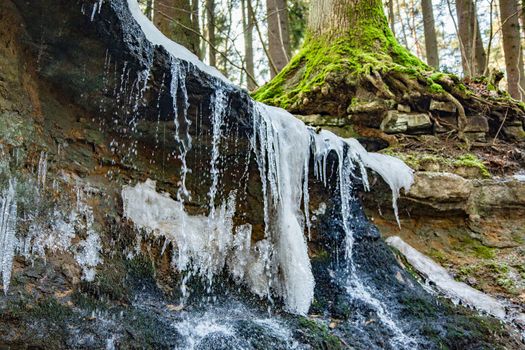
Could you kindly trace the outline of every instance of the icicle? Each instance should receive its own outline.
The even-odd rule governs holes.
[[[164,238],[173,243],[176,249],[175,267],[180,271],[186,271],[202,277],[211,285],[214,276],[220,273],[223,269],[233,244],[233,218],[236,206],[236,197],[234,192],[230,193],[228,200],[215,210],[215,216],[212,220],[209,216],[191,216],[186,213],[181,203],[169,197],[169,195],[156,192],[156,185],[154,181],[149,180],[133,187],[125,186],[122,191],[122,196],[124,207],[124,216],[132,220],[138,229],[144,229]]]
[[[3,289],[6,294],[9,288],[15,248],[17,244],[16,232],[17,214],[17,206],[15,194],[16,183],[16,179],[11,179],[8,184],[8,188],[4,190],[0,198],[0,271],[2,275]]]
[[[400,225],[398,214],[397,201],[399,197],[401,188],[408,192],[413,182],[413,170],[409,167],[401,160],[392,156],[375,153],[369,153],[364,148],[356,139],[346,139],[345,141],[366,167],[370,168],[382,177],[384,181],[388,184],[392,192],[392,199],[394,212],[398,225]]]
[[[47,153],[43,151],[41,151],[40,157],[38,165],[37,178],[38,187],[44,190],[45,188],[47,173]]]
[[[212,136],[212,151],[210,163],[210,171],[212,182],[208,194],[209,200],[210,216],[213,220],[214,215],[215,199],[218,189],[219,177],[218,161],[220,154],[220,149],[221,129],[223,125],[225,114],[226,98],[225,91],[219,87],[215,89],[215,90],[210,103],[211,108]]]
[[[287,309],[295,313],[306,314],[313,298],[314,281],[308,256],[306,241],[304,236],[303,215],[300,208],[304,185],[305,165],[309,158],[310,146],[310,136],[305,125],[301,122],[294,118],[288,118],[289,114],[281,109],[258,104],[259,118],[255,125],[259,135],[259,144],[254,145],[259,148],[256,152],[262,182],[270,185],[271,201],[270,205],[276,209],[276,224],[269,228],[270,240],[273,244],[274,251],[271,270],[279,270],[282,275],[278,276],[275,272],[271,277],[275,288],[280,291]],[[267,164],[263,163],[267,157]]]

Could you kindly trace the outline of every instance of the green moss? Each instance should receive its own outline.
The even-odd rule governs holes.
[[[338,337],[332,334],[326,325],[322,323],[316,321],[305,317],[300,317],[298,321],[298,326],[304,330],[302,333],[305,340],[308,343],[315,349],[338,350],[343,348],[342,344]]]
[[[439,84],[435,83],[431,83],[429,87],[429,91],[433,93],[441,93],[445,91],[443,87]]]
[[[479,170],[479,175],[484,178],[490,178],[491,175],[487,168],[479,158],[475,154],[468,153],[455,157],[446,157],[429,153],[415,153],[399,151],[394,148],[388,148],[381,151],[381,153],[387,154],[401,159],[414,170],[426,170],[424,165],[435,164],[439,169],[439,171],[455,172],[459,167],[475,168]]]
[[[81,290],[89,294],[98,299],[103,298],[116,301],[124,302],[128,302],[129,291],[125,282],[125,272],[123,266],[114,261],[112,266],[107,266],[97,274],[93,282],[82,282],[81,286]]]
[[[126,268],[133,276],[141,278],[146,278],[154,276],[154,267],[152,262],[148,259],[142,255],[139,255],[130,260],[126,261]]]
[[[43,319],[58,323],[64,321],[73,315],[72,309],[60,303],[55,298],[50,297],[39,300],[36,304],[21,301],[8,303],[4,311],[12,317],[19,319]]]
[[[490,178],[491,174],[483,163],[476,155],[472,154],[465,154],[463,155],[458,157],[453,163],[454,166],[459,167],[461,166],[466,167],[470,167],[477,168],[479,169],[482,176],[486,178]]]
[[[28,118],[23,118],[20,114],[11,112],[2,112],[0,115],[0,139],[5,143],[20,147],[24,142],[29,140],[35,142],[37,142],[34,137],[35,131],[34,121]]]
[[[484,259],[492,259],[496,256],[494,248],[487,247],[482,245],[478,245],[473,247],[476,257]]]
[[[492,272],[493,272],[500,275],[505,275],[509,272],[509,268],[507,264],[506,263],[492,262],[486,265]]]
[[[472,265],[467,265],[461,266],[457,272],[457,276],[459,280],[465,280],[469,277],[473,276],[479,270],[479,266],[474,264],[470,264]]]
[[[316,252],[312,259],[320,261],[327,261],[330,259],[330,255],[328,251],[325,249],[320,249],[320,250]]]
[[[368,2],[358,2],[353,10],[356,14],[350,16],[355,22],[347,32],[321,36],[308,34],[301,49],[281,72],[268,83],[254,92],[253,97],[259,101],[278,106],[288,108],[300,101],[309,93],[318,88],[322,88],[330,78],[337,81],[343,80],[347,86],[355,85],[363,75],[368,75],[373,71],[381,72],[394,71],[416,76],[422,76],[433,70],[410,53],[407,49],[399,44],[390,30],[380,1],[375,0]]]
[[[434,248],[430,248],[432,249],[429,252],[429,256],[435,260],[439,263],[442,264],[448,261],[448,260],[445,254],[440,250]]]
[[[400,301],[409,312],[411,316],[415,317],[421,320],[433,316],[438,312],[437,305],[429,302],[429,300],[421,298],[414,296],[410,295],[402,297]]]

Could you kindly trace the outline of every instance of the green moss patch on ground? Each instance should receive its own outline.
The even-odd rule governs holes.
[[[427,171],[431,170],[436,171],[458,173],[463,176],[465,174],[460,170],[470,169],[474,171],[469,172],[474,175],[478,174],[479,178],[490,178],[491,174],[482,160],[476,155],[472,153],[454,154],[445,155],[445,152],[436,153],[402,150],[392,147],[381,151],[382,153],[394,156],[402,160],[413,169],[417,171]]]

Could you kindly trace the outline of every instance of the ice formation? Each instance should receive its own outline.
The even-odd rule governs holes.
[[[100,237],[94,226],[94,218],[92,208],[87,204],[83,198],[83,194],[79,189],[77,196],[77,210],[84,219],[76,222],[80,230],[86,233],[86,238],[78,243],[76,252],[75,253],[75,259],[82,269],[82,279],[83,279],[89,282],[94,281],[96,273],[96,266],[103,262],[100,253],[102,249]]]
[[[412,171],[400,160],[384,155],[368,153],[356,140],[340,138],[328,131],[315,132],[283,109],[252,102],[253,129],[251,143],[262,181],[265,239],[252,247],[250,242],[250,235],[246,227],[234,233],[232,219],[235,209],[234,195],[218,209],[215,202],[219,183],[218,160],[222,126],[226,111],[225,84],[231,83],[214,68],[207,66],[185,48],[169,40],[144,16],[135,0],[127,0],[131,13],[151,44],[163,46],[174,58],[187,61],[190,65],[219,79],[211,100],[212,144],[210,167],[212,182],[208,192],[210,213],[208,217],[188,215],[184,209],[184,198],[178,196],[176,201],[155,191],[155,182],[150,181],[123,189],[124,215],[133,221],[137,227],[160,234],[177,246],[176,265],[179,270],[191,269],[204,276],[211,282],[213,275],[220,272],[228,261],[238,261],[229,269],[234,278],[245,281],[257,294],[270,296],[272,292],[280,295],[289,311],[302,314],[307,312],[313,298],[314,283],[304,231],[310,229],[308,182],[310,156],[314,157],[314,174],[327,184],[327,157],[333,151],[338,159],[339,188],[342,201],[342,212],[347,240],[347,256],[352,257],[353,235],[350,229],[349,205],[352,193],[353,177],[360,177],[365,187],[369,188],[366,168],[372,169],[382,177],[392,190],[394,210],[397,218],[396,200],[402,188],[408,189],[412,182]],[[172,79],[171,92],[174,103],[177,142],[180,140],[177,107],[177,94],[179,90],[185,91],[183,67],[174,60],[172,64]],[[186,168],[184,158],[191,144],[181,149],[180,156]],[[183,170],[182,192],[186,193]],[[232,257],[232,250],[243,253]],[[259,271],[259,277],[255,277],[254,271]],[[262,261],[253,260],[257,255]]]
[[[140,26],[147,38],[152,44],[162,46],[174,57],[194,64],[198,69],[227,83],[230,83],[228,79],[223,76],[216,68],[208,66],[201,61],[192,53],[188,49],[164,36],[146,16],[142,13],[137,0],[127,0],[129,8],[134,18]]]
[[[15,195],[16,180],[11,179],[7,187],[0,196],[0,272],[2,276],[3,288],[5,294],[9,287],[14,255],[17,244],[16,232],[17,214],[17,205]]]
[[[437,289],[456,302],[460,301],[465,304],[488,313],[501,319],[504,319],[506,315],[505,307],[498,300],[463,283],[454,280],[445,269],[428,257],[421,253],[405,242],[399,236],[393,236],[386,239],[387,243],[398,250],[402,254],[406,257],[407,261],[418,271],[424,275],[428,281],[433,283]]]
[[[45,259],[47,253],[52,253],[74,251],[76,259],[83,272],[83,279],[91,281],[95,278],[95,267],[103,261],[100,256],[101,242],[98,234],[94,228],[94,221],[92,208],[86,203],[81,190],[78,191],[77,206],[72,208],[55,203],[43,195],[46,173],[45,161],[47,157],[45,153],[41,153],[38,172],[35,179],[27,179],[17,187],[17,177],[12,177],[9,181],[7,186],[0,195],[0,274],[2,278],[4,292],[7,293],[9,287],[14,255],[20,255],[31,261],[37,258]],[[73,245],[73,240],[78,233],[86,236],[86,240],[81,240],[77,245]],[[22,213],[17,212],[17,202],[24,203],[24,209]],[[17,189],[24,192],[24,196],[17,196]],[[28,205],[27,199],[32,202]]]
[[[177,247],[174,262],[178,270],[184,271],[192,269],[198,274],[211,281],[214,274],[220,273],[225,265],[228,252],[232,244],[233,218],[235,211],[235,193],[231,194],[227,201],[217,211],[214,218],[198,215],[189,215],[185,212],[184,207],[181,203],[173,199],[166,193],[157,193],[156,188],[156,182],[148,179],[143,183],[139,183],[134,187],[124,186],[122,193],[125,217],[131,219],[137,228],[145,230],[166,238]]]

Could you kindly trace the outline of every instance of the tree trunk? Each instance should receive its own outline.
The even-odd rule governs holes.
[[[209,44],[208,57],[208,62],[210,66],[216,66],[216,57],[217,55],[215,47],[216,47],[215,28],[216,28],[215,23],[215,0],[206,0],[206,6],[207,28],[207,35],[208,35],[207,39]]]
[[[267,8],[268,36],[268,43],[270,58],[269,58],[273,63],[270,68],[272,78],[276,76],[289,61],[291,53],[290,39],[287,7],[286,0],[266,0]]]
[[[245,58],[245,66],[247,77],[247,87],[250,92],[255,89],[257,85],[254,79],[255,74],[254,71],[254,64],[253,41],[253,32],[254,28],[253,17],[250,15],[253,10],[251,0],[241,0],[243,19],[244,42]]]
[[[199,20],[199,0],[191,0],[191,22],[193,31],[196,35],[195,37],[197,41],[194,45],[196,55],[202,60],[202,55],[203,55],[200,44],[201,39],[199,34],[198,36],[197,33],[201,34]]]
[[[439,68],[439,61],[437,41],[435,28],[435,24],[432,5],[432,0],[422,0],[422,9],[424,29],[426,55],[427,63],[431,66],[435,68]]]
[[[184,46],[199,57],[200,51],[200,36],[198,30],[196,32],[192,21],[192,5],[190,0],[154,0],[154,23],[164,35]]]
[[[525,0],[521,0],[520,6],[521,6],[520,10],[521,26],[522,34],[525,39]]]
[[[282,71],[270,82],[256,91],[254,97],[264,102],[286,108],[294,112],[310,114],[326,114],[336,116],[348,115],[347,108],[363,85],[379,98],[394,99],[397,92],[386,84],[382,77],[383,72],[395,71],[402,75],[405,70],[431,71],[431,68],[412,55],[407,49],[397,43],[386,18],[381,0],[319,0],[310,2],[309,21],[304,43],[300,51]],[[404,83],[397,84],[397,90]]]
[[[456,9],[458,21],[458,35],[460,42],[463,72],[466,77],[472,77],[478,75],[483,75],[485,70],[486,58],[485,50],[484,50],[478,22],[476,9],[473,0],[456,0]]]
[[[518,13],[517,11],[518,7],[516,0],[499,0],[502,25],[503,43],[505,62],[507,76],[508,92],[514,99],[523,100],[524,84],[525,80],[523,76],[523,63],[522,52],[520,42],[520,33]]]
[[[395,35],[395,25],[394,6],[393,1],[395,0],[388,0],[388,19],[392,33]]]
[[[360,43],[369,46],[376,39],[382,40],[387,37],[395,41],[387,20],[384,14],[381,0],[319,0],[310,2],[310,7],[308,29],[309,35],[320,37],[334,38],[341,37],[352,38],[351,42]],[[379,32],[376,28],[382,28]]]
[[[390,28],[380,0],[319,0],[310,2],[310,22],[303,46],[286,67],[271,81],[255,91],[253,97],[262,102],[281,107],[299,115],[317,115],[338,117],[352,124],[353,130],[363,137],[377,137],[388,143],[395,142],[396,138],[386,134],[388,122],[395,121],[401,107],[429,115],[437,136],[437,128],[451,130],[468,147],[472,140],[478,140],[479,135],[468,130],[470,115],[483,115],[490,119],[489,126],[502,125],[501,116],[512,112],[514,118],[523,114],[524,109],[512,99],[505,99],[496,91],[489,91],[490,87],[479,89],[479,81],[472,88],[468,81],[462,82],[454,75],[438,73],[415,57],[405,48],[397,43]],[[451,113],[430,110],[431,100],[441,102],[454,109],[455,118],[451,120]],[[497,132],[492,127],[493,137]]]

